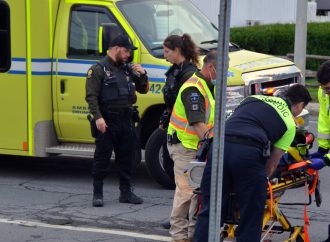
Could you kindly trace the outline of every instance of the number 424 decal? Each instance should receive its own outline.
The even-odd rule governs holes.
[[[150,87],[149,91],[152,93],[157,94],[161,94],[162,92],[163,85],[159,84],[152,84]]]

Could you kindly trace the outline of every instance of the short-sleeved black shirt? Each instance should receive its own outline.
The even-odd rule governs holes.
[[[204,97],[196,87],[188,87],[182,92],[181,96],[182,102],[185,108],[185,111],[189,125],[200,122],[206,122],[205,117],[205,101]],[[213,93],[214,87],[212,83],[208,82],[207,83],[208,86],[211,91],[212,95],[214,95]],[[199,72],[196,72],[196,75],[200,78],[204,79],[205,81],[205,77]]]
[[[269,140],[273,144],[283,136],[287,129],[286,124],[273,107],[262,101],[256,98],[248,97],[239,105],[233,113],[227,120],[225,124],[225,136],[232,136],[245,137],[254,140],[263,144],[267,144]]]

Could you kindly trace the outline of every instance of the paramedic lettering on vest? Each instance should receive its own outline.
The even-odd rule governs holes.
[[[186,242],[191,241],[194,233],[195,222],[194,215],[197,203],[197,198],[189,184],[184,172],[190,162],[194,160],[197,152],[198,144],[213,126],[214,114],[214,103],[213,91],[214,87],[212,82],[216,77],[216,69],[217,55],[216,51],[211,51],[204,57],[202,70],[198,71],[183,84],[180,89],[172,112],[168,129],[168,149],[170,156],[174,162],[174,171],[176,187],[175,192],[170,220],[171,226],[170,231],[172,242]]]
[[[319,109],[318,124],[318,130],[317,139],[319,148],[317,152],[311,154],[311,158],[322,158],[328,153],[330,146],[330,96],[329,98],[330,92],[330,61],[325,61],[320,67],[317,73],[317,79],[320,85],[318,92]]]
[[[229,193],[236,193],[237,199],[239,206],[239,213],[240,217],[238,226],[235,234],[237,242],[260,242],[262,229],[262,223],[267,192],[267,179],[275,170],[281,157],[290,146],[295,136],[296,128],[294,117],[300,114],[304,107],[311,101],[311,97],[307,89],[298,83],[288,88],[280,97],[255,95],[245,98],[226,121],[225,128],[224,160],[222,206],[222,225],[225,221],[224,218],[229,204],[228,203]],[[209,207],[211,170],[212,160],[212,147],[210,147],[208,157],[201,184],[202,202],[202,207],[198,216],[194,238],[193,242],[203,242],[208,241]]]
[[[111,41],[109,46],[108,53],[105,58],[90,68],[87,74],[86,85],[86,100],[89,106],[90,111],[93,115],[96,121],[96,138],[95,142],[96,146],[92,167],[93,185],[93,206],[99,207],[103,206],[103,181],[108,172],[108,168],[113,149],[114,150],[116,163],[118,167],[118,172],[120,195],[119,202],[124,203],[139,204],[144,203],[142,199],[134,194],[132,190],[131,179],[133,166],[135,144],[131,141],[136,140],[136,135],[134,131],[134,116],[137,115],[132,107],[137,98],[135,90],[143,94],[148,92],[149,87],[146,72],[139,64],[135,64],[127,63],[132,51],[137,49],[132,43],[127,35],[120,35]]]

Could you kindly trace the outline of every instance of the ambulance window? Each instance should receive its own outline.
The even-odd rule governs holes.
[[[120,31],[124,31],[115,20],[115,19],[106,8],[92,6],[86,5],[77,5],[72,8],[71,13],[70,26],[69,41],[68,56],[74,58],[99,58],[100,56],[98,48],[99,30],[99,25],[110,23],[116,25]]]
[[[0,57],[1,55],[0,62],[0,72],[5,72],[9,70],[11,65],[11,59],[10,38],[10,12],[9,7],[7,3],[3,1],[0,1],[0,53]]]

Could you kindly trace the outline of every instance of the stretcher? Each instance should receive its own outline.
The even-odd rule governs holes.
[[[297,130],[296,136],[292,144],[287,153],[283,156],[275,173],[270,179],[268,183],[267,194],[267,198],[264,212],[263,223],[263,233],[260,241],[270,241],[273,234],[288,232],[289,235],[285,242],[309,242],[308,229],[309,221],[306,207],[312,203],[312,195],[318,208],[321,204],[322,200],[320,190],[320,182],[318,174],[318,170],[311,168],[315,167],[321,168],[325,165],[318,166],[312,163],[313,161],[309,159],[309,150],[312,146],[314,141],[314,136],[310,133],[304,130]],[[221,233],[221,240],[226,242],[226,238],[235,238],[235,232],[239,219],[238,207],[233,194],[231,200],[230,211],[227,211],[228,215],[225,220],[225,225]],[[302,205],[304,220],[304,225],[292,225],[284,213],[279,206],[280,204],[285,205]],[[294,203],[280,203],[281,199],[285,192],[290,192],[290,189],[300,188],[304,186],[305,201]]]
[[[285,242],[289,242],[298,241],[296,242],[309,241],[307,238],[308,237],[307,230],[309,222],[307,215],[307,211],[305,206],[310,205],[312,201],[311,197],[313,193],[319,195],[314,195],[317,205],[320,206],[321,200],[319,189],[319,183],[318,172],[302,168],[295,168],[289,172],[283,177],[279,178],[279,180],[273,179],[270,183],[267,193],[267,197],[263,220],[263,233],[261,241],[269,241],[272,235],[287,232],[290,234],[288,238]],[[305,217],[304,218],[305,223],[304,226],[293,226],[283,212],[279,207],[280,201],[285,192],[291,189],[299,188],[301,187],[306,187],[308,195],[308,202],[285,204],[286,205],[303,205]],[[230,210],[230,215],[225,218],[225,225],[221,235],[223,241],[227,238],[235,238],[235,229],[239,221],[239,215],[238,208],[235,201],[235,194],[232,194]]]
[[[287,153],[283,156],[277,169],[274,175],[269,179],[267,191],[267,200],[265,206],[263,221],[263,232],[261,241],[270,241],[272,235],[286,232],[290,233],[285,242],[309,242],[308,233],[308,227],[309,223],[306,206],[311,205],[313,196],[318,208],[322,202],[320,190],[320,182],[317,170],[311,167],[321,169],[325,164],[315,166],[309,158],[309,153],[314,141],[314,135],[304,130],[297,130],[296,136],[292,144]],[[221,232],[221,241],[235,241],[235,230],[239,221],[238,205],[236,201],[236,197],[233,192],[230,196],[229,206],[224,219],[225,224]],[[280,204],[287,205],[301,205],[304,212],[304,226],[297,225],[297,226],[291,224],[286,216],[279,206]],[[201,179],[205,162],[195,161],[187,168],[186,174],[188,177],[190,184],[196,188],[199,186]],[[290,192],[291,189],[301,188],[304,187],[306,200],[298,203],[280,203],[281,199],[285,192]]]

